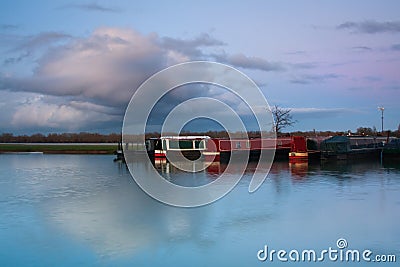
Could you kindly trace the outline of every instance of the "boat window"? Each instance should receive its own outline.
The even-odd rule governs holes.
[[[203,149],[205,148],[204,143],[204,141],[202,140],[195,140],[195,148],[198,149]]]
[[[179,143],[179,148],[182,149],[193,149],[193,144],[192,140],[180,140]]]
[[[236,148],[239,149],[241,148],[241,143],[240,142],[236,142]]]
[[[153,150],[151,144],[150,140],[146,140],[145,143],[146,151],[150,151]]]
[[[169,149],[193,149],[193,144],[192,140],[169,140]]]
[[[179,141],[175,140],[169,140],[169,149],[179,149]]]

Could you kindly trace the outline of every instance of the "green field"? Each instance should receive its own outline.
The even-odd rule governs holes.
[[[56,144],[54,145],[48,144],[44,145],[28,144],[0,144],[0,153],[5,152],[41,152],[51,154],[109,154],[113,154],[117,149],[117,145],[86,145],[66,144],[60,145]]]

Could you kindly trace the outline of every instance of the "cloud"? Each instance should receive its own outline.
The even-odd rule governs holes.
[[[296,69],[312,69],[317,67],[318,65],[318,63],[316,62],[305,62],[301,63],[295,63],[291,64],[292,67]]]
[[[107,12],[116,13],[121,12],[121,9],[119,8],[113,7],[109,7],[102,5],[99,4],[95,2],[91,2],[93,3],[75,4],[70,4],[60,7],[63,8],[68,8],[77,9],[85,11],[96,12]]]
[[[296,77],[290,80],[291,83],[298,84],[303,84],[318,83],[322,83],[328,81],[326,80],[336,79],[342,76],[337,74],[331,73],[328,74],[318,75],[310,75],[310,74],[299,76],[301,77]]]
[[[31,77],[11,77],[3,79],[2,88],[17,91],[25,91],[57,96],[68,96],[91,102],[116,106],[127,103],[135,89],[149,76],[164,67],[168,53],[158,46],[156,41],[157,35],[144,36],[132,30],[126,29],[102,28],[97,30],[87,38],[76,38],[65,44],[50,49],[37,61],[38,65]]]
[[[379,22],[372,20],[365,20],[367,21],[357,22],[353,22],[349,21],[341,24],[336,27],[337,29],[342,30],[350,30],[351,32],[358,33],[374,34],[377,33],[399,33],[400,31],[400,21],[393,21]]]
[[[382,81],[382,78],[377,76],[370,75],[366,75],[366,76],[361,77],[368,82],[377,82]]]
[[[333,112],[335,113],[339,112],[340,113],[344,112],[353,111],[352,109],[344,108],[319,108],[311,107],[313,108],[308,107],[306,107],[301,108],[289,108],[292,112],[293,113],[298,113],[296,114],[305,113],[329,113]]]
[[[31,50],[40,47],[47,46],[52,43],[70,38],[71,38],[71,36],[67,34],[60,32],[43,32],[36,35],[32,35],[25,38],[24,39],[21,44],[20,44],[14,49],[19,50]]]
[[[74,101],[62,103],[49,103],[49,102],[46,96],[34,94],[36,95],[27,98],[24,102],[20,104],[11,118],[11,126],[18,129],[27,129],[31,128],[40,129],[63,129],[68,131],[82,129],[89,129],[111,121],[116,121],[120,122],[122,115],[113,113],[110,108],[90,103]],[[64,102],[61,98],[57,100]]]
[[[14,24],[0,24],[0,29],[3,30],[15,30],[19,28],[19,26]]]
[[[155,105],[149,117],[151,125],[157,126],[151,131],[161,130],[160,127],[168,114],[178,105],[184,102],[195,98],[208,97],[217,99],[234,108],[235,110],[239,110],[239,106],[243,101],[235,94],[224,88],[215,85],[194,83],[174,88],[167,94],[162,97]],[[189,106],[190,109],[202,110],[196,114],[205,114],[210,111],[210,107],[201,105],[199,106]],[[218,114],[218,109],[213,110],[213,114]],[[189,114],[194,114],[193,111]]]
[[[253,69],[265,71],[281,71],[286,70],[282,63],[274,62],[270,62],[262,58],[258,57],[249,57],[245,55],[240,53],[229,55],[225,53],[220,54],[213,54],[214,58],[218,61],[224,63],[238,67],[249,69]]]
[[[167,66],[196,58],[214,57],[201,52],[200,47],[209,47],[220,46],[224,43],[211,37],[207,34],[202,34],[190,40],[167,38],[161,38],[155,34],[143,35],[131,29],[115,28],[99,28],[86,38],[70,38],[66,43],[52,47],[37,61],[37,66],[33,71],[33,75],[29,77],[2,77],[0,81],[0,88],[15,91],[33,92],[56,96],[67,96],[103,105],[115,106],[126,105],[136,88],[149,77],[153,74]],[[249,57],[242,54],[229,55],[217,56],[223,62],[239,67],[269,71],[283,69],[279,63],[271,63],[261,58]],[[37,47],[48,41],[53,41],[69,37],[59,33],[43,33],[29,39],[20,45],[18,49]],[[20,59],[8,60],[15,62]]]
[[[17,56],[13,57],[6,58],[3,62],[4,65],[6,65],[18,63],[20,62],[31,55],[31,53],[27,52],[25,52]]]
[[[391,50],[396,51],[400,51],[400,44],[395,44],[391,46]]]
[[[12,56],[7,58],[2,63],[6,65],[11,64],[18,63],[27,58],[31,56],[37,51],[44,48],[47,48],[52,45],[73,38],[69,35],[61,32],[44,32],[34,35],[27,36],[9,35],[4,35],[0,37],[3,38],[4,36],[8,43],[11,48],[6,51],[7,54],[16,54]]]
[[[353,50],[358,51],[371,51],[372,49],[372,48],[365,46],[356,46],[352,47]]]
[[[177,39],[169,37],[163,37],[161,41],[162,46],[167,49],[170,49],[176,52],[187,55],[191,55],[193,57],[198,57],[200,58],[205,56],[203,52],[199,49],[202,47],[208,47],[223,46],[227,44],[210,36],[209,34],[204,33],[194,38],[189,40],[181,39]]]
[[[290,108],[293,115],[297,118],[320,118],[331,117],[340,116],[351,113],[357,113],[361,112],[358,110],[347,108],[326,108],[304,107],[302,108]]]
[[[31,51],[41,50],[41,55],[34,61],[35,67],[29,75],[17,76],[9,73],[0,75],[0,90],[30,93],[46,96],[46,101],[31,103],[20,103],[12,119],[13,127],[20,125],[47,127],[62,127],[66,125],[72,129],[76,129],[85,125],[92,125],[114,120],[118,117],[121,122],[124,111],[131,97],[137,88],[148,78],[155,73],[171,65],[195,59],[199,60],[210,59],[219,60],[236,67],[269,71],[281,71],[284,67],[279,63],[274,63],[258,57],[248,57],[242,54],[215,54],[207,52],[226,44],[207,34],[201,34],[191,39],[176,39],[169,37],[160,37],[154,33],[144,35],[130,28],[116,28],[106,27],[97,29],[88,36],[79,38],[56,32],[48,32],[26,37],[13,46],[13,51],[20,52],[17,56],[8,58],[4,64],[26,64],[22,60],[30,56]],[[179,102],[184,95],[170,95],[167,105]],[[199,92],[201,96],[220,94],[204,86],[204,92]],[[103,119],[96,119],[97,115]]]
[[[307,53],[306,51],[302,50],[295,50],[297,51],[292,51],[284,53],[287,55],[306,55]]]

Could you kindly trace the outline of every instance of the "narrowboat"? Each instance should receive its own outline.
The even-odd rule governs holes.
[[[321,142],[320,148],[321,150],[321,160],[344,160],[359,159],[368,158],[372,159],[376,158],[377,159],[380,157],[383,145],[383,142],[375,137],[355,136],[334,136]]]

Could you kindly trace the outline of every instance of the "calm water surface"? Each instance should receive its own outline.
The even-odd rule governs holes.
[[[253,195],[247,192],[253,166],[249,166],[249,170],[236,188],[224,198],[208,206],[189,209],[171,207],[155,201],[140,190],[123,164],[113,161],[113,156],[89,155],[0,155],[0,266],[286,266],[365,266],[367,263],[326,262],[320,263],[262,262],[257,259],[256,253],[266,245],[271,249],[299,250],[310,249],[318,250],[336,248],[336,240],[343,237],[348,241],[348,248],[361,250],[370,249],[375,254],[396,254],[397,263],[368,263],[377,266],[398,266],[400,259],[400,164],[381,164],[377,162],[363,162],[350,164],[290,165],[286,162],[274,164],[264,184]],[[216,178],[224,166],[216,165],[208,171],[190,175],[195,183],[202,184]],[[179,184],[188,184],[187,175],[163,165],[160,170],[169,179]]]

